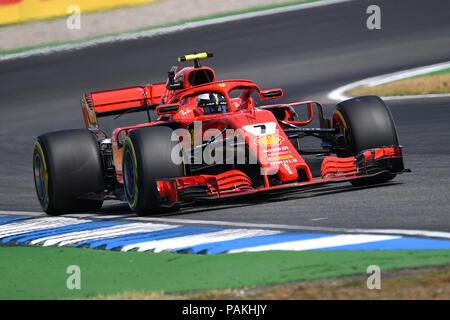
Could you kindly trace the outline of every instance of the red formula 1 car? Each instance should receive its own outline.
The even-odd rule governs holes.
[[[212,54],[202,53],[180,57],[178,61],[194,61],[194,67],[171,67],[166,83],[96,92],[84,95],[81,100],[86,129],[59,131],[38,136],[33,155],[34,177],[37,195],[43,210],[52,215],[73,212],[82,212],[100,209],[105,199],[118,199],[127,202],[135,214],[144,215],[177,210],[184,204],[193,204],[202,200],[229,199],[238,196],[289,191],[293,189],[308,189],[330,183],[350,181],[354,186],[385,182],[405,171],[401,150],[391,112],[382,100],[375,96],[357,97],[337,104],[331,119],[325,118],[322,104],[313,101],[255,106],[262,101],[283,97],[282,89],[262,90],[250,80],[229,80],[217,81],[213,69],[200,66],[200,59],[209,58]],[[97,119],[108,116],[118,116],[142,111],[145,122],[117,128],[108,137],[100,127]],[[318,173],[313,175],[311,166],[304,160],[306,154],[322,159]],[[319,147],[307,149],[302,142],[307,137],[316,137]],[[150,119],[156,113],[157,119]],[[317,124],[313,128],[313,118]]]

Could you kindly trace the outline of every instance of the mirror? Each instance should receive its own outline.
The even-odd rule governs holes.
[[[261,100],[268,100],[275,99],[283,97],[283,92],[281,88],[276,89],[264,90],[260,91],[260,96]]]
[[[173,114],[177,113],[180,107],[180,105],[178,104],[165,104],[167,105],[163,105],[156,107],[156,111],[158,115],[164,115]]]
[[[313,107],[314,104],[318,104],[315,102],[301,102],[299,103],[294,103],[286,105],[288,109],[286,113],[288,114],[285,121],[291,124],[298,126],[303,126],[308,124],[312,121],[314,116]]]

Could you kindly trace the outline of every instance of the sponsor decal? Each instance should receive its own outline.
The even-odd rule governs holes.
[[[263,150],[264,154],[269,153],[270,153],[269,156],[277,155],[279,151],[284,150],[288,150],[289,148],[288,146],[284,146],[282,147],[276,147],[269,149],[265,149]],[[281,152],[278,154],[284,154],[287,152]]]
[[[180,110],[180,114],[184,116],[185,115],[189,114],[193,112],[193,109],[187,109],[183,110]]]
[[[266,145],[264,146],[271,145],[277,145],[283,142],[284,140],[284,138],[278,135],[265,135],[267,136],[263,136],[255,138],[254,143],[258,145]]]
[[[292,159],[282,160],[270,162],[270,166],[283,165],[283,164],[292,163],[296,163],[298,160],[294,158]]]
[[[260,136],[276,134],[277,132],[277,126],[275,122],[266,122],[268,123],[263,123],[248,125],[243,126],[242,128],[249,133],[255,136]]]
[[[288,166],[285,162],[283,165],[283,167],[288,171],[289,175],[292,175],[293,174],[289,166],[289,164]]]
[[[269,161],[277,161],[291,159],[293,158],[293,155],[292,154],[288,154],[288,155],[277,156],[269,157]]]
[[[265,156],[270,157],[272,157],[284,155],[291,154],[291,151],[287,150],[289,151],[285,151],[279,152],[280,151],[271,152],[270,150],[268,151],[264,150],[265,152],[264,151]]]

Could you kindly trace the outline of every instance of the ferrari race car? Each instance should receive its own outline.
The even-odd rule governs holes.
[[[37,196],[44,211],[51,215],[98,210],[106,199],[127,201],[131,209],[140,216],[179,210],[184,205],[193,205],[198,202],[319,187],[329,183],[348,182],[357,186],[386,182],[405,171],[401,150],[391,112],[378,96],[356,97],[337,104],[330,119],[324,117],[323,105],[315,101],[306,101],[284,104],[257,105],[265,101],[284,97],[282,89],[261,90],[254,82],[247,80],[217,80],[213,69],[200,65],[201,59],[213,57],[209,52],[179,57],[178,62],[193,61],[194,66],[170,68],[167,82],[84,94],[81,103],[86,129],[58,131],[39,136],[34,146],[33,159],[34,178]],[[109,136],[100,128],[98,120],[103,117],[119,116],[142,111],[142,123],[116,128]],[[313,171],[304,158],[311,155],[321,160],[318,173],[313,175]],[[309,149],[301,142],[308,137],[316,138],[319,147]]]

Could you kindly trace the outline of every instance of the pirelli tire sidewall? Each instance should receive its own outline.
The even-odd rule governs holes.
[[[161,205],[161,200],[157,189],[156,180],[160,178],[171,178],[184,176],[184,167],[183,163],[174,163],[171,153],[179,147],[179,142],[172,137],[173,131],[171,128],[160,126],[150,127],[141,128],[131,131],[125,141],[123,155],[123,170],[125,194],[130,208],[137,214],[142,216],[176,210],[179,208],[177,207],[170,209]]]
[[[97,210],[102,206],[104,189],[103,168],[101,157],[98,145],[92,133],[85,129],[76,129],[53,132],[39,136],[35,144],[33,154],[33,164],[34,178],[37,195],[42,208],[47,214],[54,215],[76,212],[84,212]],[[45,183],[45,191],[43,196],[39,194],[38,186],[39,182],[36,176],[36,165],[39,165],[39,160],[45,169],[44,177]]]
[[[333,124],[339,121],[344,125],[349,135],[349,155],[355,155],[364,150],[383,146],[394,145],[399,145],[395,124],[391,112],[381,98],[377,96],[362,96],[343,101],[336,106],[333,116]]]
[[[333,114],[332,123],[332,127],[344,127],[347,150],[345,156],[355,156],[361,151],[372,148],[394,145],[398,146],[399,144],[396,127],[390,110],[381,98],[377,96],[363,96],[350,99],[337,104]],[[395,174],[388,174],[377,179],[364,179],[352,182],[355,185],[361,185],[370,184],[388,181],[395,177]]]

